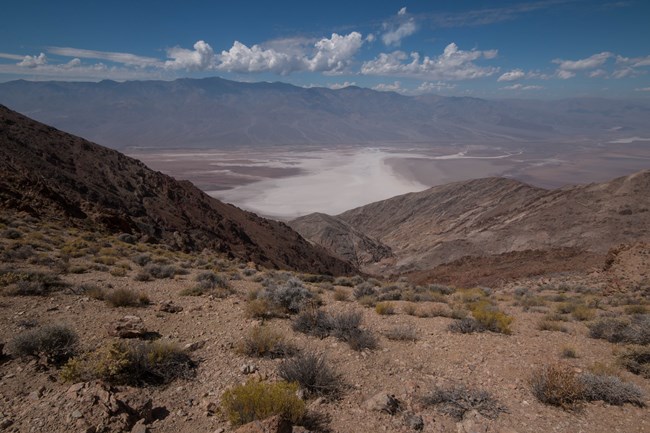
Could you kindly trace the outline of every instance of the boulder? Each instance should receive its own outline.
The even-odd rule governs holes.
[[[111,322],[108,326],[108,331],[109,335],[121,338],[142,338],[146,336],[148,332],[141,318],[134,315],[127,315],[122,318],[114,322]]]
[[[257,420],[242,426],[236,430],[235,433],[292,433],[292,427],[291,423],[280,416],[278,415],[262,420]]]
[[[369,410],[373,411],[384,412],[393,415],[399,411],[400,407],[400,402],[395,396],[382,391],[382,392],[376,394],[372,397],[364,402],[364,407]]]

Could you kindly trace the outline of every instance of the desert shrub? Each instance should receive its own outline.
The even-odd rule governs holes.
[[[278,284],[270,283],[258,294],[258,298],[267,300],[275,309],[280,310],[286,313],[293,314],[297,313],[309,302],[315,297],[303,284],[301,280],[291,277],[283,283]]]
[[[541,307],[546,305],[546,301],[542,298],[537,296],[526,295],[528,296],[521,297],[518,301],[518,305],[522,307],[523,311],[528,311],[534,307]]]
[[[30,272],[15,272],[2,270],[0,273],[0,285],[4,285],[14,283],[14,285],[5,289],[4,293],[8,295],[19,296],[46,296],[51,293],[59,290],[66,286],[60,279],[58,275],[52,273]]]
[[[467,411],[475,411],[488,418],[493,419],[506,410],[489,392],[482,390],[468,388],[463,385],[455,385],[447,387],[436,387],[422,398],[422,403],[426,406],[436,406],[440,412],[449,415],[460,422]]]
[[[375,309],[376,313],[380,315],[391,315],[395,313],[395,310],[394,305],[388,302],[380,302],[376,304]]]
[[[34,249],[31,245],[23,245],[18,243],[14,243],[14,244],[7,247],[0,255],[3,262],[15,262],[24,261],[32,257],[31,262],[34,258],[33,257],[36,253]]]
[[[84,283],[79,285],[71,291],[75,294],[82,294],[91,298],[99,300],[104,300],[104,290],[98,286],[93,284]]]
[[[524,287],[518,287],[514,289],[513,293],[516,298],[519,298],[526,297],[530,296],[530,292],[528,288]]]
[[[592,320],[595,316],[595,311],[592,309],[584,305],[578,305],[572,310],[571,314],[573,318],[579,321],[585,321]]]
[[[321,283],[326,282],[331,283],[335,280],[333,276],[320,274],[302,274],[300,277],[301,280],[305,282],[312,283]]]
[[[464,289],[456,291],[456,297],[462,302],[466,304],[471,304],[476,303],[482,300],[488,296],[484,290],[480,288],[474,288],[470,289]]]
[[[353,350],[373,349],[377,346],[377,342],[373,335],[368,331],[360,329],[362,318],[360,313],[356,312],[343,312],[336,314],[327,313],[319,309],[305,310],[294,319],[293,326],[294,331],[303,333],[321,338],[324,338],[331,335],[340,340],[347,342]]]
[[[327,337],[332,331],[332,316],[329,314],[319,309],[313,310],[306,310],[297,315],[292,323],[292,327],[294,331],[321,338]]]
[[[116,257],[111,256],[97,256],[99,257],[95,257],[93,261],[96,263],[107,266],[111,266],[115,264],[117,261]]]
[[[347,290],[341,288],[337,288],[336,290],[335,288],[334,294],[333,296],[335,300],[340,301],[348,301],[348,294]]]
[[[313,353],[303,353],[293,358],[283,361],[278,367],[278,375],[284,380],[290,383],[296,383],[306,392],[308,396],[326,396],[332,398],[338,397],[342,389],[342,380],[340,375],[331,368],[324,355],[320,355]]]
[[[145,295],[134,291],[134,290],[126,288],[119,288],[109,291],[104,291],[103,298],[111,307],[131,307],[148,305],[150,302],[149,298]]]
[[[70,267],[68,271],[70,272],[68,273],[75,274],[82,274],[87,272],[88,271],[88,267],[84,265],[75,265]]]
[[[139,281],[143,282],[150,281],[152,280],[152,276],[146,271],[144,270],[140,270],[142,271],[137,272],[134,278],[135,281]]]
[[[355,287],[353,291],[353,295],[357,300],[365,296],[375,296],[377,292],[375,286],[367,282],[363,282],[365,283],[360,284]],[[342,285],[341,283],[336,285]]]
[[[126,276],[127,272],[126,269],[119,267],[115,267],[109,271],[112,276],[118,277],[122,277]]]
[[[330,291],[335,290],[335,286],[330,282],[320,282],[322,283],[318,283],[318,287],[323,290]],[[340,288],[336,290],[344,290]]]
[[[542,320],[549,321],[561,321],[565,322],[570,321],[568,317],[559,313],[549,313],[544,316]]]
[[[297,397],[298,385],[294,383],[280,382],[269,383],[265,382],[248,381],[245,385],[236,386],[224,392],[221,399],[221,408],[226,417],[233,426],[241,425],[250,422],[267,418],[275,415],[279,415],[295,424],[299,423],[306,414],[306,407],[304,402]]]
[[[237,348],[238,352],[247,356],[276,358],[285,356],[292,353],[293,349],[286,344],[282,335],[264,325],[251,328],[246,336],[241,342]]]
[[[247,318],[267,318],[275,316],[268,301],[263,299],[253,299],[248,301],[244,309],[244,313]]]
[[[543,319],[538,322],[537,327],[538,330],[549,331],[559,332],[563,332],[568,333],[569,331],[567,327],[559,323],[545,319]]]
[[[242,272],[244,276],[249,277],[255,275],[257,272],[257,270],[253,268],[244,268]]]
[[[224,298],[234,293],[233,289],[225,278],[212,272],[204,272],[196,276],[197,286],[183,290],[180,294],[184,296],[200,296],[206,294],[210,294],[220,298]]]
[[[121,233],[116,236],[119,241],[129,244],[134,244],[137,242],[137,238],[133,235],[128,233]]]
[[[500,311],[494,306],[486,302],[479,302],[472,307],[471,312],[475,320],[488,330],[495,332],[506,334],[510,334],[511,332],[510,325],[514,319],[511,317]]]
[[[78,338],[75,332],[66,326],[60,325],[50,325],[26,331],[14,337],[9,344],[11,351],[14,355],[19,357],[32,356],[37,357],[44,356],[48,362],[56,364],[63,362],[75,354],[77,346]]]
[[[635,304],[633,305],[629,305],[624,308],[624,310],[625,314],[632,315],[644,315],[648,313],[648,309],[645,305],[641,304]]]
[[[380,289],[375,298],[379,301],[395,301],[400,300],[404,298],[408,298],[408,300],[415,300],[415,297],[417,296],[419,300],[423,300],[426,298],[432,299],[432,295],[420,297],[419,295],[413,295],[412,291],[403,291],[399,289],[394,289],[398,286],[388,286]]]
[[[650,315],[635,315],[628,320],[612,318],[608,318],[602,319],[594,323],[589,326],[590,337],[600,339],[604,339],[613,343],[618,343],[622,342],[641,345],[645,345],[650,344]]]
[[[619,378],[615,376],[609,375],[594,374],[589,372],[584,372],[579,378],[583,386],[583,393],[582,398],[586,401],[603,401],[609,404],[619,406],[628,403],[641,407],[645,406],[643,399],[643,393],[639,387],[633,384],[624,382]]]
[[[140,266],[144,266],[151,262],[152,258],[149,254],[137,254],[130,259],[135,263]]]
[[[418,336],[417,332],[412,326],[404,325],[396,326],[387,330],[384,334],[387,338],[391,340],[402,341],[418,341]]]
[[[555,364],[543,367],[534,373],[529,382],[534,396],[541,402],[549,405],[558,406],[567,409],[575,408],[583,398],[584,390],[584,385],[577,374],[572,367],[562,364]]]
[[[334,280],[333,284],[336,286],[341,286],[352,287],[355,285],[354,284],[350,278],[346,277],[338,277]]]
[[[331,334],[337,338],[346,341],[354,334],[360,333],[360,326],[362,322],[362,316],[360,312],[354,311],[348,311],[328,315],[328,324]]]
[[[561,356],[564,358],[577,358],[578,356],[576,351],[573,347],[566,346],[562,348],[561,352]]]
[[[176,274],[177,270],[174,266],[170,265],[166,265],[153,263],[148,263],[144,268],[145,271],[153,277],[157,279],[173,278]]]
[[[13,228],[8,228],[4,230],[3,230],[0,235],[4,238],[13,240],[18,239],[22,237],[22,232]]]
[[[154,341],[120,341],[99,349],[83,357],[71,359],[63,368],[62,377],[69,381],[85,381],[97,379],[101,379],[113,384],[138,386],[166,384],[178,378],[190,378],[194,376],[196,364],[185,351],[178,348],[175,344],[158,340]]]
[[[361,296],[363,297],[357,299],[357,302],[361,305],[365,307],[372,308],[374,308],[377,303],[377,298],[374,296]]]
[[[404,304],[402,307],[402,312],[405,314],[413,316],[416,315],[417,309],[417,308],[414,304],[408,303],[409,304]]]
[[[590,371],[578,374],[571,366],[561,364],[555,364],[541,368],[535,373],[530,381],[532,391],[536,398],[543,403],[562,407],[566,409],[576,408],[581,402],[602,401],[614,405],[621,405],[629,403],[639,406],[645,406],[642,391],[636,385],[624,382],[616,376],[606,373]]]
[[[451,287],[445,285],[437,284],[431,284],[426,288],[434,293],[438,293],[442,295],[450,295],[454,293],[455,289]]]
[[[628,349],[619,355],[619,362],[624,368],[633,373],[641,376],[645,378],[650,378],[650,348],[646,347],[634,347]]]
[[[376,337],[370,332],[366,330],[360,329],[347,336],[344,341],[346,341],[351,349],[357,351],[369,350],[373,350],[377,348],[378,344]]]
[[[462,334],[485,332],[486,328],[480,322],[475,319],[471,318],[466,318],[462,319],[453,321],[455,322],[450,323],[448,327],[449,331],[456,333],[464,333]]]

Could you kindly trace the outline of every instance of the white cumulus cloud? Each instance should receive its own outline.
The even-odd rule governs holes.
[[[608,74],[606,70],[602,69],[597,69],[588,73],[588,76],[591,78],[604,78],[608,76]]]
[[[558,64],[560,70],[571,71],[577,71],[582,70],[593,69],[601,66],[610,58],[614,56],[614,54],[607,52],[602,52],[583,59],[575,60],[571,60],[555,59],[551,62]]]
[[[417,31],[417,26],[415,21],[412,17],[408,17],[406,7],[402,7],[398,12],[397,17],[391,22],[385,22],[383,25],[384,32],[381,37],[385,45],[390,46],[400,46],[402,39],[403,39],[413,34]]]
[[[70,47],[48,47],[47,52],[53,54],[68,57],[94,59],[106,60],[112,62],[141,67],[161,65],[161,63],[159,59],[137,55],[129,53],[92,50],[82,49]]]
[[[347,35],[332,34],[331,38],[323,38],[308,46],[304,44],[275,43],[269,47],[264,47],[260,45],[247,46],[237,41],[233,45],[228,51],[222,51],[217,68],[230,72],[272,72],[286,75],[293,72],[302,71],[333,73],[342,72],[350,63],[363,44],[363,39],[361,33],[353,32]]]
[[[381,91],[402,92],[405,90],[401,87],[401,82],[399,81],[395,81],[392,83],[381,83],[371,88],[374,90]]]
[[[497,50],[480,51],[476,50],[466,51],[460,50],[455,43],[449,43],[440,56],[432,57],[427,56],[421,57],[417,52],[413,52],[408,55],[402,51],[395,51],[391,53],[382,53],[375,59],[364,63],[361,68],[361,73],[368,75],[399,76],[411,76],[437,80],[456,80],[473,79],[492,75],[499,71],[497,67],[482,67],[473,62],[482,58],[489,59],[496,57]]]
[[[342,83],[336,83],[330,84],[327,86],[331,89],[336,90],[341,89],[352,86],[356,86],[356,82],[352,82],[346,81]]]
[[[575,77],[576,74],[574,72],[566,70],[558,69],[556,72],[556,76],[561,79],[565,79],[563,80],[569,79]]]
[[[616,56],[616,63],[619,64],[627,65],[634,68],[637,67],[641,67],[650,66],[650,56],[631,58],[620,56]]]
[[[525,85],[518,83],[512,85],[503,87],[502,89],[509,90],[539,90],[543,88],[542,86],[534,85]]]
[[[513,70],[505,73],[500,76],[497,80],[499,82],[504,82],[515,81],[524,78],[526,75],[524,71],[520,69],[515,69]]]
[[[214,51],[210,45],[202,40],[198,40],[193,46],[193,50],[177,47],[171,48],[167,50],[167,56],[170,60],[165,61],[164,67],[168,69],[184,69],[194,71],[208,70],[214,68],[215,56]]]
[[[41,53],[37,56],[33,56],[27,55],[23,57],[22,61],[17,64],[21,67],[32,68],[36,68],[47,64],[47,56],[43,53]]]
[[[419,85],[415,90],[415,94],[423,94],[427,93],[438,92],[448,90],[452,90],[457,87],[455,84],[451,84],[441,81],[435,82],[424,82]]]

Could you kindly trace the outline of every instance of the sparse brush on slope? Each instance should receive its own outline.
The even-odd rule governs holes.
[[[443,413],[451,416],[457,420],[462,420],[465,413],[474,410],[486,417],[491,419],[496,418],[501,412],[506,412],[506,408],[503,406],[487,391],[469,388],[463,385],[454,385],[446,387],[436,387],[422,398],[422,403],[426,406],[436,406]]]
[[[88,354],[69,360],[62,370],[62,377],[66,380],[75,382],[101,379],[114,384],[122,384],[135,386],[156,385],[166,384],[178,378],[190,378],[194,376],[196,364],[185,351],[178,348],[174,343],[161,341],[118,341]]]
[[[636,385],[624,382],[618,377],[602,373],[587,372],[579,373],[569,365],[561,364],[553,364],[541,368],[533,374],[529,382],[533,393],[540,402],[547,404],[561,407],[565,409],[574,409],[584,402],[601,401],[614,405],[621,405],[628,403],[641,407],[645,406],[643,392]]]
[[[310,395],[322,395],[331,398],[336,398],[341,391],[343,385],[341,375],[335,372],[330,365],[324,355],[319,355],[315,353],[307,352],[290,359],[283,361],[278,367],[278,375],[284,380],[290,383],[298,383],[300,387]]]
[[[620,342],[642,345],[650,344],[650,314],[632,316],[629,320],[625,319],[607,318],[598,321],[589,326],[590,333],[588,334],[593,338],[604,339],[613,343],[622,343]]]
[[[237,347],[239,352],[248,356],[276,358],[287,356],[295,352],[295,349],[288,345],[282,335],[267,326],[266,325],[253,327]]]
[[[342,341],[347,342],[353,350],[373,349],[377,347],[377,340],[369,331],[359,328],[362,319],[360,313],[356,312],[343,312],[335,314],[327,313],[319,309],[312,309],[304,311],[295,318],[293,325],[293,330],[322,338],[331,335]]]
[[[60,325],[49,325],[21,333],[14,337],[9,344],[10,349],[13,354],[20,357],[29,356],[35,357],[44,356],[48,362],[56,364],[62,363],[75,354],[77,348],[78,340],[77,334],[71,329],[66,326]]]

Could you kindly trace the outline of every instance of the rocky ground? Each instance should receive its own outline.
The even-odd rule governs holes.
[[[648,269],[648,246],[638,245],[613,252],[607,263],[580,274],[568,272],[520,278],[489,288],[415,287],[407,281],[388,282],[362,278],[327,278],[258,269],[252,264],[230,262],[208,253],[187,255],[158,246],[134,243],[132,239],[68,229],[12,214],[3,216],[0,227],[0,291],[0,341],[5,355],[0,366],[0,429],[9,432],[220,432],[235,431],[222,409],[222,393],[249,380],[276,381],[283,356],[275,359],[246,356],[239,349],[251,330],[261,326],[274,331],[297,351],[324,354],[329,366],[343,378],[339,398],[302,395],[311,410],[330,420],[320,431],[345,432],[405,432],[419,430],[427,432],[650,432],[650,412],[643,406],[650,394],[650,381],[623,368],[619,356],[629,345],[590,337],[590,327],[604,319],[632,320],[632,316],[646,318],[644,331],[647,339]],[[125,341],[115,323],[126,316],[132,336],[173,342],[196,362],[196,374],[158,385],[127,386],[100,378],[65,379],[66,364],[49,362],[42,356],[17,356],[15,337],[47,325],[64,325],[78,334],[77,360],[115,341]],[[292,330],[298,313],[276,312],[272,318],[255,316],[253,293],[262,293],[270,285],[285,286],[291,277],[300,278],[298,285],[313,294],[312,301],[298,308],[304,311],[316,306],[327,313],[358,312],[362,318],[361,328],[377,338],[375,349],[353,350],[349,344],[333,337],[319,338]],[[592,372],[616,376],[644,394],[640,403],[616,405],[602,401],[586,401],[567,409],[541,403],[532,392],[530,381],[544,367],[560,363],[575,373]],[[489,392],[499,410],[485,411],[469,398],[459,418],[444,412],[444,405],[426,405],[422,399],[436,387],[460,386]],[[456,333],[448,327],[470,311],[474,302],[486,302],[513,319],[509,334],[494,332]],[[197,297],[183,293],[198,286],[197,278],[207,272],[227,280],[229,289],[209,290]],[[114,307],[101,297],[124,288],[149,299],[137,306]],[[60,278],[62,285],[28,285],[26,276],[38,272]],[[176,269],[169,278],[155,278],[156,269],[143,265],[146,256],[157,265]],[[33,288],[51,288],[39,296],[18,295]],[[400,332],[410,339],[396,340],[386,337]],[[306,427],[293,427],[294,431],[306,431]],[[370,293],[357,299],[353,294]]]

